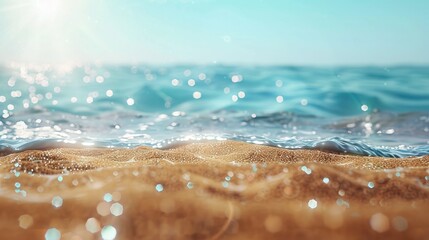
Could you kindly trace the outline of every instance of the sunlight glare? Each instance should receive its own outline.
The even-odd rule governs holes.
[[[36,0],[35,9],[39,18],[44,19],[51,19],[55,17],[58,13],[58,12],[60,5],[60,1],[58,0]]]

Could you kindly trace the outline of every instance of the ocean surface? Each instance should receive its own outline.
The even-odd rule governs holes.
[[[28,149],[47,149],[57,147],[77,147],[86,146],[109,147],[133,147],[141,145],[163,148],[186,141],[210,139],[228,139],[293,149],[297,148],[320,149],[332,152],[374,156],[401,157],[429,155],[429,67],[415,66],[380,67],[299,67],[277,66],[227,66],[214,64],[205,66],[87,65],[40,66],[9,64],[0,67],[0,155]]]

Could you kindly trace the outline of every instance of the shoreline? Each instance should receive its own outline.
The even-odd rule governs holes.
[[[420,239],[429,235],[425,213],[429,208],[429,189],[426,181],[429,165],[429,156],[399,159],[342,155],[311,150],[292,150],[232,141],[205,141],[186,144],[167,149],[155,149],[147,147],[139,147],[132,149],[54,149],[43,151],[27,151],[0,157],[0,173],[2,177],[0,199],[0,208],[4,209],[0,218],[0,237],[10,239],[24,239],[30,236],[35,239],[43,239],[47,229],[56,228],[61,232],[62,239],[99,239],[102,226],[114,226],[117,231],[117,239],[259,239],[265,237],[272,239],[310,239],[314,238],[329,239],[378,239],[382,238],[399,239]],[[86,225],[88,219],[99,224],[92,234]],[[112,206],[122,206],[123,212],[117,217],[112,212]],[[61,197],[61,207],[54,207],[52,201],[55,196]],[[108,193],[117,198],[107,202],[102,199]],[[26,223],[21,219],[26,215]]]

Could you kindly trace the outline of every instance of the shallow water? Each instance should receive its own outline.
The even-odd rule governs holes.
[[[270,66],[262,67],[250,66],[246,67],[213,65],[207,66],[103,66],[99,65],[77,66],[35,66],[10,64],[0,68],[0,148],[5,153],[30,149],[45,149],[60,146],[75,146],[131,147],[144,145],[162,148],[178,142],[199,139],[229,139],[288,148],[314,148],[361,155],[397,157],[429,155],[429,67],[405,66],[385,68],[379,67],[290,67]]]

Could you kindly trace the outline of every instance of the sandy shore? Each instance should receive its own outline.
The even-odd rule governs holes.
[[[0,157],[0,239],[45,239],[45,235],[51,240],[61,234],[61,239],[108,239],[114,235],[118,239],[328,239],[429,239],[429,171],[429,157],[398,159],[340,155],[311,150],[289,150],[229,141],[191,143],[162,150],[143,147],[132,149],[57,149],[16,153]]]

